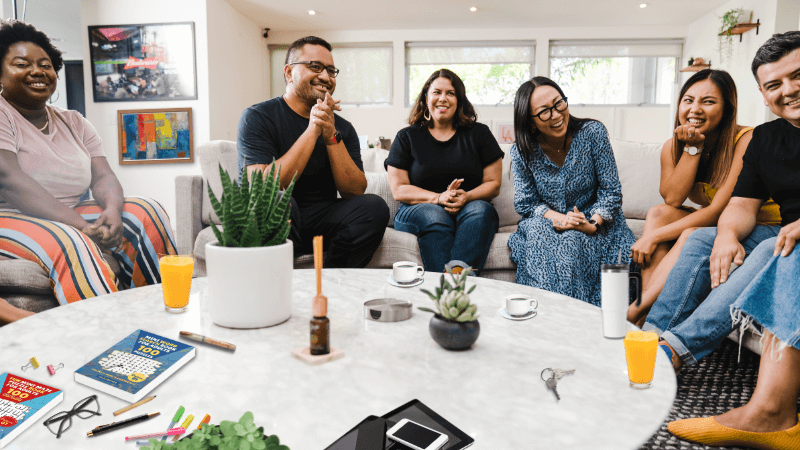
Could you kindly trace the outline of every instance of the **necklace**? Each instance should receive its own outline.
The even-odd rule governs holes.
[[[49,124],[49,116],[46,116],[46,123],[40,128],[37,127],[38,130],[42,132],[46,129]]]

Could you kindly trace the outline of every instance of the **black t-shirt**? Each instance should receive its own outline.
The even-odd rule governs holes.
[[[743,159],[743,166],[732,195],[736,197],[754,198],[766,201],[771,197],[779,206],[783,226],[800,219],[800,129],[794,126],[784,119],[779,119],[756,127]]]
[[[307,128],[309,121],[292,110],[281,96],[252,106],[244,111],[239,121],[237,141],[239,173],[240,183],[242,169],[245,165],[260,164],[269,164],[286,154]],[[337,199],[337,191],[326,146],[322,137],[320,136],[304,170],[296,182],[292,196],[300,207],[323,201],[329,201]],[[341,134],[348,153],[360,170],[363,170],[358,137],[354,128],[349,122],[335,114],[335,127]]]
[[[384,164],[408,171],[410,184],[434,192],[443,192],[454,179],[465,179],[460,188],[468,192],[483,183],[483,168],[505,156],[487,125],[476,123],[470,127],[459,127],[451,138],[444,142],[436,140],[430,133],[427,127],[416,125],[409,126],[399,131],[392,145],[389,155]]]

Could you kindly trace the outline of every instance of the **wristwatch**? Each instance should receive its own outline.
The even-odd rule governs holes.
[[[590,225],[591,224],[598,230],[600,229],[600,225],[598,223],[595,219],[590,219],[587,221]]]
[[[340,132],[336,131],[332,138],[329,140],[325,140],[326,145],[333,145],[337,144],[342,141],[342,136]]]
[[[700,148],[693,146],[685,146],[684,148],[684,152],[688,153],[689,155],[694,156],[702,153],[703,149],[701,146]]]

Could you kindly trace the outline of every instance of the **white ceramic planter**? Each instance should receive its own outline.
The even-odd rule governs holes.
[[[291,315],[292,290],[293,250],[292,242],[288,240],[281,245],[269,247],[237,248],[220,247],[214,242],[206,244],[206,262],[210,295],[210,311],[213,322],[221,326],[232,328],[260,328],[279,324],[289,319]]]

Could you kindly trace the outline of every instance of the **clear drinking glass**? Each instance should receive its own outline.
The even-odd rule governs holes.
[[[650,387],[652,383],[658,346],[658,342],[659,336],[657,332],[651,331],[646,331],[632,330],[627,332],[624,342],[630,386],[636,389],[646,389]]]
[[[173,313],[181,313],[187,310],[191,286],[194,263],[194,259],[193,255],[168,255],[160,258],[159,262],[163,291],[165,307],[166,311]]]

